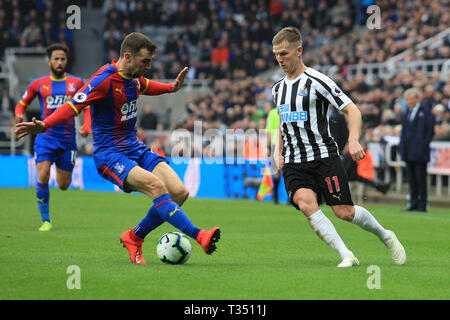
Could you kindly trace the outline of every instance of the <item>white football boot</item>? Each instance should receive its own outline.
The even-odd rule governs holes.
[[[344,258],[340,264],[336,267],[343,268],[357,266],[361,265],[360,264],[357,258],[353,255],[351,255],[344,257]]]
[[[395,264],[402,265],[406,263],[406,253],[404,248],[398,239],[393,231],[387,230],[390,234],[391,235],[391,239],[386,242],[385,244],[391,256],[395,263]]]

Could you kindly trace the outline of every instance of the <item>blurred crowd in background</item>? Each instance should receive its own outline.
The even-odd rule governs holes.
[[[69,70],[75,59],[73,47],[74,43],[73,31],[67,28],[66,21],[67,15],[66,8],[71,5],[73,1],[65,0],[58,1],[46,0],[30,1],[32,0],[0,0],[0,61],[3,57],[5,48],[10,47],[32,47],[44,48],[55,42],[65,43],[69,47],[71,55],[69,57]]]
[[[423,1],[391,0],[377,1],[381,14],[382,28],[378,29],[358,28],[366,25],[366,9],[376,1],[353,0],[286,1],[278,0],[252,0],[215,1],[163,0],[149,1],[127,0],[106,0],[103,5],[104,18],[103,35],[106,61],[118,55],[122,38],[131,31],[142,29],[147,26],[164,26],[181,28],[181,32],[169,34],[164,44],[159,50],[163,62],[156,62],[152,74],[153,78],[174,78],[182,66],[190,66],[193,71],[191,77],[197,79],[241,79],[275,67],[276,63],[271,52],[271,38],[282,28],[288,26],[298,26],[303,35],[304,60],[307,65],[338,65],[341,74],[345,76],[349,64],[377,62],[381,63],[420,42],[446,29],[450,23],[449,1]],[[416,52],[409,59],[450,59],[448,38],[446,44],[435,49]],[[346,37],[345,43],[335,46],[331,46],[332,41],[341,37]],[[320,54],[313,53],[312,49],[320,49]]]
[[[421,95],[421,103],[426,105],[431,110],[436,119],[434,141],[450,141],[450,79],[443,81],[439,79],[439,72],[431,76],[427,76],[420,72],[412,73],[407,71],[389,80],[382,81],[378,80],[372,85],[365,84],[364,75],[351,80],[345,80],[338,77],[336,82],[352,99],[357,105],[362,113],[363,121],[362,139],[367,142],[384,142],[385,136],[400,136],[402,117],[408,110],[403,95],[406,89],[413,87],[418,88]],[[192,132],[196,121],[202,121],[203,131],[213,128],[218,129],[225,133],[225,129],[264,129],[266,125],[266,119],[269,112],[273,107],[271,93],[272,81],[264,81],[257,77],[249,77],[240,81],[218,80],[214,81],[214,91],[189,97],[186,106],[187,117],[174,122],[158,121],[162,116],[154,112],[144,113],[141,118],[140,127],[144,130],[166,130],[185,129]],[[149,126],[145,125],[145,119],[152,116],[159,125]],[[165,140],[164,148],[167,153],[170,149],[169,140]],[[152,146],[153,140],[146,141]],[[161,149],[159,140],[157,149]],[[141,135],[144,141],[146,135]]]
[[[277,31],[286,26],[298,26],[303,35],[304,61],[307,66],[334,65],[338,67],[334,80],[360,108],[364,122],[364,137],[366,141],[380,141],[385,136],[399,136],[401,128],[401,118],[407,108],[402,95],[407,88],[416,87],[422,93],[422,100],[432,111],[436,118],[435,139],[450,141],[450,102],[450,79],[441,79],[439,71],[430,76],[416,70],[400,72],[390,79],[369,79],[364,75],[349,79],[347,66],[360,63],[383,62],[446,29],[450,23],[449,1],[389,0],[376,1],[381,13],[381,28],[371,30],[365,27],[367,16],[365,9],[376,2],[369,0],[302,0],[298,1],[258,0],[211,1],[207,0],[104,0],[102,8],[104,20],[99,26],[103,41],[105,63],[118,58],[122,38],[129,32],[163,27],[178,32],[170,32],[159,47],[152,69],[147,76],[153,79],[174,79],[183,66],[189,66],[188,79],[207,80],[210,84],[211,92],[189,96],[185,106],[187,117],[173,121],[154,110],[158,107],[146,105],[139,118],[139,136],[153,145],[155,140],[146,137],[144,132],[150,130],[171,131],[180,127],[191,131],[195,121],[202,121],[203,128],[234,129],[264,128],[267,115],[272,107],[271,87],[275,79],[270,81],[262,80],[261,73],[279,67],[272,53],[271,39]],[[65,25],[67,1],[38,0],[34,1],[0,0],[0,56],[6,47],[44,47],[55,41],[63,42],[73,49],[73,34]],[[408,61],[450,58],[449,37],[442,44],[431,49],[413,51],[403,59]],[[3,90],[2,109],[12,111],[14,104],[7,95],[7,90]],[[340,38],[345,38],[345,42],[334,42]],[[69,60],[73,64],[74,58],[73,53]],[[158,147],[168,148],[167,144]]]

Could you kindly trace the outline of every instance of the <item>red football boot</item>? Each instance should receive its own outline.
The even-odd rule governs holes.
[[[210,255],[211,254],[216,250],[216,242],[218,242],[220,238],[221,232],[220,228],[218,227],[214,227],[213,229],[209,230],[201,230],[198,235],[196,239],[196,240],[201,246],[204,252]]]
[[[132,263],[141,264],[145,264],[146,260],[142,257],[142,245],[144,241],[144,239],[137,237],[134,233],[134,229],[131,229],[126,231],[121,235],[120,239],[120,243],[124,244],[123,245],[128,251],[130,255],[130,259]]]

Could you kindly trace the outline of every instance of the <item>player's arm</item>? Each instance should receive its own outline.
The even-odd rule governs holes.
[[[91,131],[92,122],[91,115],[91,106],[86,106],[83,110],[83,120],[84,118],[83,124],[80,129],[79,132],[82,137],[87,137]],[[77,84],[77,88],[79,91],[82,87],[83,89],[84,84],[83,80],[79,79]]]
[[[81,127],[79,132],[82,137],[85,137],[89,135],[91,131],[92,122],[91,115],[91,110],[90,112],[91,107],[90,106],[86,106],[83,110],[83,114],[84,120],[83,124]]]
[[[280,170],[281,171],[284,165],[284,159],[282,155],[282,151],[283,147],[282,136],[281,129],[282,128],[278,127],[277,132],[277,137],[275,145],[274,156],[275,163],[279,171]]]
[[[23,122],[16,124],[17,128],[15,132],[16,138],[19,139],[26,136],[30,134],[38,134],[43,132],[50,128],[63,123],[74,117],[78,115],[79,111],[70,100],[59,107],[48,117],[43,121],[37,120],[34,116],[31,122]]]
[[[348,149],[354,161],[364,158],[364,151],[362,147],[359,143],[359,139],[362,125],[362,118],[361,113],[357,107],[352,101],[336,84],[336,83],[327,77],[320,78],[316,78],[315,87],[326,103],[330,104],[337,109],[342,111],[347,115],[349,132],[348,143]]]
[[[32,101],[35,97],[37,93],[37,83],[38,82],[35,81],[31,82],[24,94],[22,98],[16,106],[15,109],[15,122],[16,124],[21,122],[24,120],[24,116],[26,108]]]
[[[90,107],[88,104],[83,110],[83,119],[84,117],[83,125],[80,127],[79,132],[82,137],[86,137],[90,134],[91,130],[91,116]],[[81,89],[84,85],[84,83],[80,78],[77,83],[77,91]]]
[[[360,144],[359,141],[362,125],[362,118],[361,113],[357,106],[352,102],[348,103],[342,110],[347,116],[348,122],[349,135],[348,142],[348,150],[354,161],[362,159],[366,156],[364,150]]]
[[[183,86],[184,82],[188,69],[186,66],[178,75],[174,82],[169,84],[162,83],[150,80],[144,77],[139,78],[140,83],[141,91],[140,93],[146,95],[158,95],[166,93],[177,92]]]

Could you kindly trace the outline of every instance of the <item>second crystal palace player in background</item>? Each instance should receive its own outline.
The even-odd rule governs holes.
[[[50,169],[53,162],[56,166],[56,180],[60,190],[65,190],[69,187],[75,162],[77,149],[74,119],[71,118],[37,136],[34,145],[34,153],[38,176],[37,180],[36,191],[38,206],[42,221],[39,231],[50,231],[52,226],[49,209],[49,189]],[[50,73],[32,81],[15,109],[15,120],[17,124],[23,121],[26,108],[34,98],[38,97],[41,109],[41,118],[46,119],[58,108],[70,99],[84,84],[81,79],[66,72],[68,48],[61,44],[51,44],[46,51]],[[87,136],[90,131],[91,116],[87,105],[84,114],[84,124],[80,131],[81,136]]]
[[[136,227],[126,231],[121,235],[120,240],[128,250],[132,262],[140,264],[147,263],[142,256],[142,244],[146,235],[166,221],[197,241],[208,255],[217,249],[215,243],[220,239],[220,230],[217,226],[209,230],[203,230],[194,226],[181,208],[188,196],[188,191],[174,171],[168,165],[166,159],[156,154],[136,138],[135,128],[137,111],[136,104],[139,94],[156,95],[178,91],[182,87],[188,68],[183,69],[172,84],[157,83],[142,76],[150,68],[157,46],[143,34],[135,32],[126,36],[121,45],[120,58],[100,68],[75,95],[73,99],[62,106],[50,117],[42,121],[35,119],[31,122],[17,124],[16,136],[20,138],[28,134],[43,132],[75,116],[87,105],[91,105],[94,142],[94,159],[99,175],[117,185],[126,192],[139,191],[153,199],[153,204],[144,218]]]

